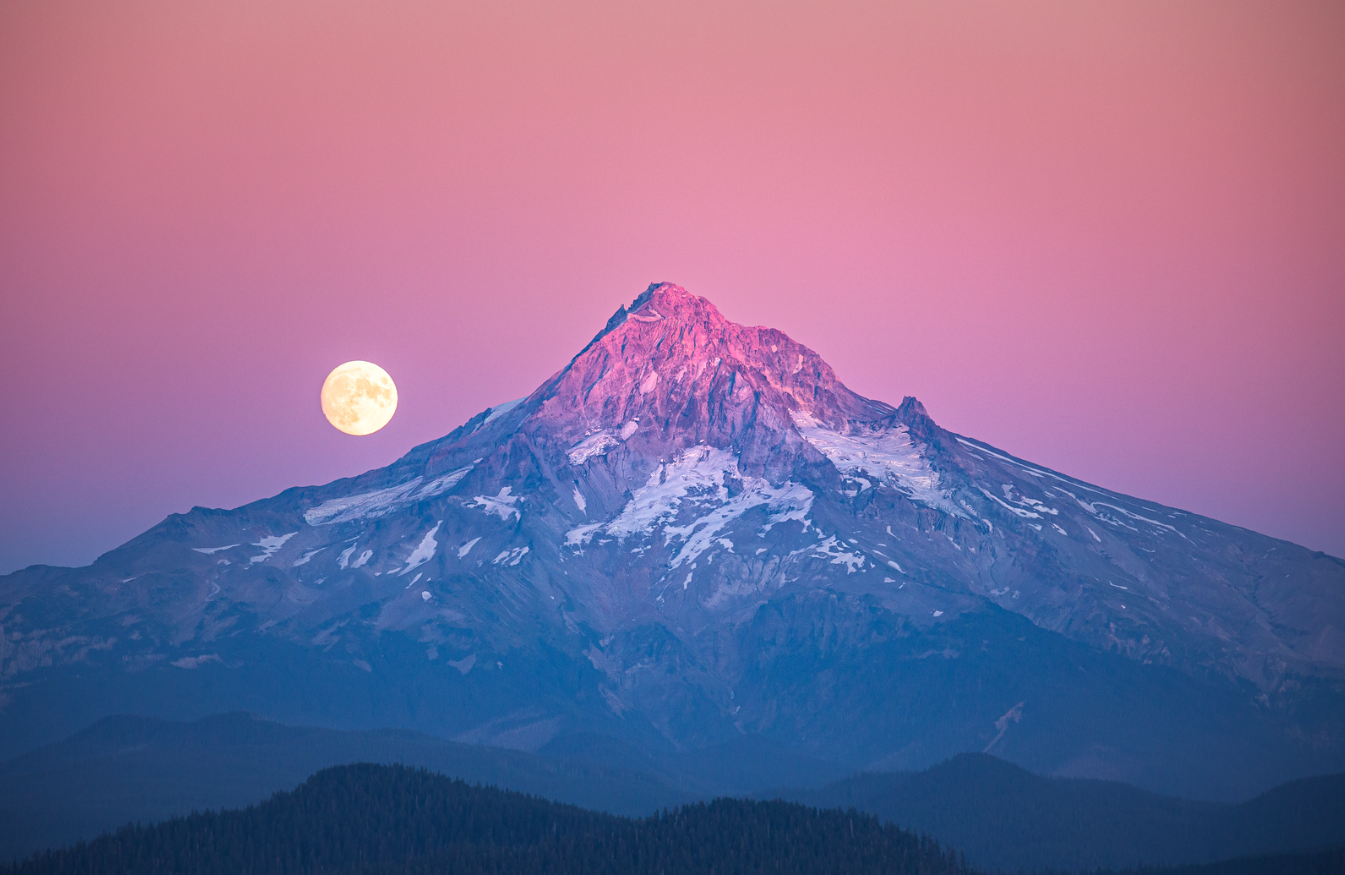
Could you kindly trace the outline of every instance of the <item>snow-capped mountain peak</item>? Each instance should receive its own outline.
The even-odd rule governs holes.
[[[10,574],[0,586],[0,658],[15,705],[1,719],[36,719],[45,712],[38,677],[96,663],[121,683],[147,670],[240,672],[277,646],[313,671],[354,671],[419,703],[402,722],[459,738],[528,747],[583,727],[685,748],[752,731],[862,766],[917,766],[961,749],[1030,750],[1052,769],[1160,776],[1182,772],[1133,743],[1134,728],[1188,707],[1229,715],[1243,707],[1273,725],[1284,757],[1345,756],[1340,683],[1345,674],[1345,566],[1327,556],[1073,479],[939,427],[914,397],[895,407],[852,393],[816,353],[774,329],[735,325],[706,300],[668,283],[649,286],[553,377],[524,398],[494,407],[386,468],[324,486],[295,489],[232,511],[197,509],[170,519],[82,570]],[[1182,766],[1215,781],[1218,729],[1209,729]]]

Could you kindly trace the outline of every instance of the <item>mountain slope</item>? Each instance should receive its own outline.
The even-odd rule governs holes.
[[[754,736],[692,753],[652,754],[625,744],[624,756],[612,755],[622,743],[612,738],[576,735],[556,741],[536,753],[457,743],[406,730],[345,731],[283,725],[236,712],[185,723],[130,716],[110,717],[69,738],[0,763],[0,861],[94,837],[130,822],[150,822],[201,810],[244,806],[295,786],[321,768],[361,762],[394,763],[426,768],[444,775],[615,814],[641,816],[698,799],[757,793],[785,783],[794,787],[819,787],[848,773],[835,765],[813,760]]]
[[[940,428],[913,397],[895,407],[852,394],[816,354],[774,330],[733,325],[705,300],[662,283],[618,311],[584,351],[528,397],[492,409],[385,468],[325,486],[298,488],[232,511],[197,509],[170,519],[82,570],[31,569],[0,579],[0,659],[8,704],[0,715],[0,738],[12,754],[110,713],[132,711],[181,718],[240,708],[285,720],[351,727],[397,724],[454,739],[531,749],[583,731],[627,739],[650,749],[691,750],[754,733],[860,768],[919,768],[965,750],[987,750],[1041,772],[1115,778],[1182,795],[1236,798],[1296,776],[1345,767],[1345,563],[1281,541],[1083,483]]]
[[[1345,842],[1345,774],[1293,781],[1240,805],[1201,803],[1154,794],[1114,782],[1041,778],[986,754],[963,754],[920,773],[863,774],[836,781],[839,771],[752,735],[696,752],[654,754],[610,738],[580,734],[554,740],[536,754],[455,743],[404,730],[347,731],[284,726],[243,714],[228,714],[185,723],[130,717],[107,718],[73,737],[0,764],[0,861],[89,839],[130,822],[147,823],[202,810],[241,807],[295,786],[320,768],[361,762],[394,763],[423,767],[448,776],[612,813],[643,816],[693,800],[735,795],[781,798],[822,808],[855,808],[958,849],[976,866],[1009,871],[1051,868],[1059,870],[1227,859],[1238,854],[1295,852]]]
[[[0,764],[0,861],[20,858],[35,852],[93,838],[131,822],[151,822],[200,810],[247,806],[299,784],[320,768],[359,762],[396,763],[427,768],[460,780],[497,786],[616,814],[644,815],[700,796],[674,787],[653,771],[546,759],[530,753],[456,743],[404,730],[342,731],[284,726],[243,714],[229,714],[185,724],[137,717],[109,717],[75,736]]]
[[[923,772],[858,775],[815,790],[787,792],[786,799],[820,807],[853,807],[958,848],[973,866],[1005,871],[1042,870],[1074,871],[1160,864],[1196,864],[1250,855],[1308,851],[1345,843],[1345,774],[1293,781],[1237,805],[1197,802],[1146,792],[1115,782],[1040,777],[985,754],[962,754]]]

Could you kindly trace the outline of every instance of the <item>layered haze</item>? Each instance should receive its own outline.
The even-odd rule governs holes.
[[[814,349],[866,397],[919,396],[940,425],[1097,484],[1345,555],[1345,163],[1345,11],[1337,4],[958,4],[920,11],[883,4],[261,4],[14,2],[0,8],[0,351],[5,452],[0,455],[0,573],[34,563],[81,564],[192,505],[232,507],[299,483],[321,483],[384,465],[490,406],[530,393],[592,337],[594,325],[649,281],[674,280],[710,298],[736,323],[772,325]],[[340,435],[322,419],[317,392],[330,368],[355,358],[383,365],[400,387],[399,416],[375,436]]]

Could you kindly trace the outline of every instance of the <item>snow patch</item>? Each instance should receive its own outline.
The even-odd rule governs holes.
[[[347,568],[351,556],[357,547],[357,544],[353,544],[343,551],[338,558],[338,566],[342,569]]]
[[[581,465],[594,456],[606,455],[610,450],[620,445],[620,441],[607,430],[603,430],[587,436],[572,447],[567,454],[571,465]]]
[[[473,469],[474,465],[467,465],[425,483],[423,477],[417,477],[404,483],[384,489],[329,500],[305,512],[305,521],[311,526],[336,524],[384,516],[416,501],[436,496],[446,492],[459,482]]]
[[[986,497],[999,504],[1011,512],[1022,518],[1040,519],[1041,515],[1033,511],[1011,505],[996,496],[982,486],[977,487]]]
[[[491,408],[487,418],[483,421],[482,426],[486,425],[513,409],[526,399],[527,395],[501,404]]]
[[[478,537],[470,540],[460,547],[457,552],[458,559],[464,558],[471,550],[475,544],[479,542],[482,538]]]
[[[531,551],[529,547],[525,546],[520,548],[507,549],[496,556],[492,561],[492,565],[500,565],[517,566],[526,554]]]
[[[1127,517],[1137,521],[1141,521],[1165,530],[1168,530],[1187,540],[1186,536],[1173,526],[1132,512],[1120,506],[1113,504],[1096,501],[1093,504],[1098,507],[1107,507],[1117,511]]]
[[[207,555],[211,555],[215,553],[234,548],[241,545],[236,543],[234,544],[218,547],[202,548],[191,548],[193,551]]]
[[[369,561],[373,554],[372,549],[365,549],[350,565],[351,568],[359,568],[364,566]]]
[[[385,489],[330,500],[306,512],[304,517],[307,524],[315,526],[341,523],[385,515],[409,500],[409,496],[420,486],[422,479],[418,477],[409,482]]]
[[[573,500],[582,513],[586,514],[586,500],[579,490],[577,486],[573,489]]]
[[[1111,518],[1099,508],[1109,508],[1118,512],[1124,516],[1133,520],[1144,522],[1162,529],[1170,531],[1187,540],[1186,536],[1172,525],[1138,514],[1116,504],[1095,500],[1091,502],[1085,501],[1073,493],[1057,486],[1052,488],[1059,492],[1064,494],[1075,500],[1081,508],[1101,521],[1115,523],[1119,522]],[[1090,534],[1101,544],[1101,539],[1089,528]]]
[[[408,558],[406,566],[399,574],[404,574],[418,567],[431,559],[437,548],[437,541],[435,536],[442,523],[442,519],[423,537],[419,544]]]
[[[280,536],[270,536],[262,538],[259,542],[255,542],[253,546],[263,547],[263,552],[250,558],[249,563],[253,564],[262,562],[269,558],[290,539],[299,533],[293,532]]]
[[[578,527],[567,532],[566,537],[566,546],[573,547],[581,546],[589,541],[597,530],[603,527],[603,523],[599,522]]]
[[[826,427],[806,412],[796,411],[791,414],[795,427],[804,438],[830,460],[841,473],[854,477],[861,473],[866,473],[880,482],[895,486],[913,500],[951,515],[965,517],[965,513],[952,502],[950,494],[941,488],[939,477],[922,454],[923,447],[912,440],[906,426],[884,429],[858,430],[851,434],[842,434]]]
[[[1103,522],[1137,531],[1138,529],[1110,516],[1098,508],[1109,508],[1132,520],[1143,522],[1174,533],[1183,538],[1189,540],[1183,533],[1173,526],[1134,512],[1117,504],[1095,500],[1091,502],[1086,501],[1071,491],[1058,486],[1048,487],[1070,497],[1084,510]],[[995,452],[983,446],[972,443],[959,437],[958,442],[969,448],[977,450],[1020,468],[1036,477],[1049,477],[1061,483],[1118,501],[1124,500],[1123,496],[1108,492],[1073,479],[1069,479],[1045,470],[1037,468]],[[1053,509],[1047,508],[1039,502],[1024,498],[1037,509],[1052,513],[1058,513]],[[1101,544],[1101,538],[1089,527],[1089,534]],[[1022,517],[1027,515],[1021,511],[1009,508]]]
[[[975,444],[958,436],[957,441],[968,448],[982,452],[1020,468],[1032,475],[1038,477],[1049,477],[1061,482],[1077,486],[1100,495],[1107,495],[1104,491],[1075,480],[1069,479],[1045,470],[1036,468],[1030,465],[993,451],[986,446]]]
[[[1020,497],[1014,499],[1015,485],[1010,483],[1005,483],[1000,485],[1006,500],[1037,513],[1045,513],[1055,516],[1060,512],[1056,509],[1045,505],[1042,501],[1030,497],[1018,490]]]
[[[521,518],[521,512],[512,505],[523,499],[522,497],[511,495],[512,487],[506,486],[501,488],[497,496],[492,497],[481,495],[476,496],[472,504],[482,507],[486,515],[495,514],[507,521],[511,515],[517,518]]]
[[[842,549],[843,545],[836,537],[832,536],[814,546],[814,558],[830,558],[830,564],[841,564],[846,566],[847,574],[863,569],[866,559],[861,555],[848,552]]]
[[[638,421],[634,420],[631,420],[624,425],[620,431],[619,436],[622,441],[628,440],[639,429]]]
[[[662,522],[675,517],[683,500],[690,496],[707,498],[728,497],[723,480],[730,470],[736,471],[736,458],[719,448],[699,447],[683,451],[672,463],[663,463],[651,473],[645,485],[634,492],[631,499],[613,521],[605,526],[606,532],[621,539],[637,533],[649,534]]]
[[[802,523],[802,533],[806,533],[811,526],[811,521],[807,518],[813,498],[813,493],[807,487],[788,481],[784,487],[788,494],[783,494],[774,498],[768,508],[777,511],[769,516],[761,533],[769,532],[773,527],[789,521],[796,521]]]
[[[323,549],[326,547],[309,551],[293,563],[292,567],[296,567],[304,565],[310,562],[313,557]]]
[[[685,450],[672,462],[662,464],[652,472],[645,485],[636,491],[617,517],[609,523],[579,527],[567,534],[567,545],[584,544],[599,528],[620,539],[639,534],[652,534],[657,527],[664,526],[665,545],[676,538],[685,543],[669,564],[674,568],[692,561],[720,540],[720,533],[725,526],[752,508],[763,506],[774,513],[768,518],[767,529],[788,519],[799,519],[807,525],[805,517],[814,496],[806,487],[789,481],[778,487],[761,478],[747,477],[739,475],[737,457],[722,449],[701,446]],[[708,510],[680,526],[668,525],[682,513],[685,504],[687,509]],[[742,489],[730,498],[728,483],[735,480],[741,482]]]
[[[475,467],[473,463],[438,477],[427,484],[414,495],[415,501],[436,496],[446,492],[459,482]]]

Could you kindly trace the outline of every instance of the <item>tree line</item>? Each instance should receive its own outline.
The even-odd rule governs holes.
[[[88,842],[43,853],[5,868],[6,875],[130,875],[220,875],[247,872],[257,875],[398,875],[540,873],[587,875],[702,873],[709,875],[813,875],[817,873],[908,875],[961,875],[969,871],[960,856],[930,840],[852,810],[818,810],[787,802],[726,799],[689,805],[641,819],[622,818],[493,788],[475,786],[423,770],[399,766],[359,764],[321,770],[299,787],[242,810],[197,813],[151,825],[131,825]]]

